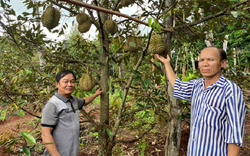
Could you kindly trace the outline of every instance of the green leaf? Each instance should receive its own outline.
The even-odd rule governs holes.
[[[146,91],[147,93],[148,89],[148,86],[146,82],[147,81],[142,81],[142,84],[144,88]]]
[[[19,102],[21,100],[21,96],[19,96],[16,101]]]
[[[179,114],[177,118],[178,121],[181,117],[182,115],[183,114]]]
[[[120,97],[122,100],[123,102],[124,100],[124,91],[122,89],[120,92]]]
[[[136,76],[134,79],[134,81],[141,81],[141,76]]]
[[[1,0],[1,7],[4,8],[5,8],[5,4],[3,0]]]
[[[31,156],[31,154],[30,150],[27,146],[23,146],[22,148],[23,152],[27,155],[25,156]]]
[[[149,17],[148,22],[149,27],[151,27],[152,23],[152,18],[150,18]]]
[[[145,80],[149,86],[153,89],[155,88],[151,81],[148,79]]]
[[[144,156],[145,147],[146,145],[145,140],[142,145],[142,147],[141,154],[139,155]]]
[[[141,76],[142,75],[139,71],[135,70],[131,70],[133,71],[131,72],[135,74],[135,76]]]
[[[44,151],[42,149],[43,145],[41,142],[38,146],[38,150],[40,151]]]
[[[165,102],[169,102],[168,101],[166,98],[161,96],[161,97],[158,98],[165,101]]]
[[[112,51],[116,51],[118,48],[117,44],[114,44],[114,50]]]
[[[25,131],[21,132],[21,134],[25,139],[31,143],[36,144],[36,141],[34,137],[29,133]]]
[[[136,105],[142,108],[144,108],[144,106],[142,104],[138,103],[136,103]]]
[[[24,114],[23,110],[18,110],[17,113],[17,115],[21,117],[25,116],[25,112]]]
[[[1,115],[0,120],[4,121],[6,117],[7,110],[3,110],[1,113]]]
[[[106,131],[109,137],[111,138],[112,137],[112,133],[109,128],[106,128]]]
[[[7,148],[9,148],[16,143],[17,143],[18,139],[13,140],[10,144],[8,144]]]

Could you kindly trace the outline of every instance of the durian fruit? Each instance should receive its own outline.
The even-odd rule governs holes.
[[[60,15],[60,14],[59,10],[58,10],[51,6],[49,6],[42,15],[41,17],[41,21],[44,27],[45,27],[49,30],[53,29],[54,28],[59,25]]]
[[[134,2],[133,0],[121,0],[121,2],[120,2],[122,6],[128,6]]]
[[[152,35],[150,40],[149,47],[150,48],[148,48],[151,53],[156,54],[160,54],[164,52],[165,50],[169,50],[169,48],[167,44],[165,43],[164,42],[160,34],[155,34],[153,35]]]
[[[79,82],[78,86],[81,90],[86,91],[90,91],[95,87],[96,83],[96,82],[95,78],[90,75],[90,74],[87,73],[83,75],[79,80]]]
[[[88,18],[88,20],[84,22],[83,23],[78,25],[78,31],[82,33],[87,33],[85,32],[89,31],[90,28],[92,23],[91,22]]]
[[[76,20],[78,24],[78,31],[82,33],[84,33],[88,32],[90,28],[92,23],[91,22],[88,15],[86,14],[85,13],[85,8],[82,12],[76,15]]]
[[[78,24],[82,24],[82,23],[87,21],[88,19],[89,21],[89,16],[83,12],[76,15],[76,22],[77,20]]]
[[[106,20],[104,24],[104,28],[107,33],[111,33],[111,35],[113,35],[118,31],[118,27],[115,21],[111,20]]]
[[[141,48],[141,42],[140,38],[132,36],[133,37],[129,37],[127,40],[126,45],[127,50],[131,52],[138,52]]]

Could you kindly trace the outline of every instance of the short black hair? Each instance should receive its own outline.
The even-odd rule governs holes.
[[[227,60],[227,56],[225,51],[223,49],[217,48],[218,49],[220,53],[221,61],[223,60]]]
[[[76,77],[74,73],[70,70],[65,70],[61,71],[57,74],[55,78],[57,80],[55,81],[59,83],[60,79],[67,75],[68,74],[72,74],[75,80],[76,80]]]
[[[223,49],[213,46],[209,46],[205,48],[212,48],[210,47],[215,48],[220,52],[220,59],[221,57],[220,61],[225,60],[227,60],[227,56],[225,51]]]

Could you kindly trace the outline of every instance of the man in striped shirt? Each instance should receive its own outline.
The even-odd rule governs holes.
[[[177,77],[172,68],[170,63],[171,61],[169,55],[165,58],[157,54],[156,57],[164,64],[170,84],[174,89],[174,97],[185,100],[191,101],[191,115],[190,132],[187,156],[235,156],[239,155],[240,147],[243,147],[244,128],[245,118],[245,105],[241,89],[234,83],[224,78],[222,74],[222,68],[224,68],[226,64],[226,52],[216,47],[207,47],[201,51],[198,64],[200,71],[204,78],[183,82]]]

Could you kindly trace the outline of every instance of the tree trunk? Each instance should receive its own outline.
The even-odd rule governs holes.
[[[106,131],[109,125],[109,94],[106,93],[109,91],[108,81],[109,77],[109,61],[108,57],[109,49],[108,35],[104,30],[102,27],[103,32],[100,32],[100,42],[102,46],[103,50],[103,52],[101,55],[100,60],[102,64],[101,67],[101,75],[100,84],[103,91],[103,93],[100,98],[100,118],[99,137],[99,155],[102,156],[110,156],[111,154],[112,149],[109,148],[109,142],[110,144],[109,138]],[[108,16],[106,13],[100,12],[99,12],[101,19],[100,19],[103,24],[108,18]],[[108,0],[103,0],[102,5],[102,7],[107,8],[108,8]]]
[[[39,50],[38,53],[40,65],[41,70],[46,64],[46,63],[45,59],[42,58],[42,54]],[[37,7],[36,12],[37,16],[39,16],[39,7]],[[40,23],[41,22],[36,22],[36,26],[38,26]]]
[[[165,146],[165,156],[177,156],[179,155],[179,151],[181,134],[181,120],[177,120],[178,117],[181,113],[182,109],[181,100],[177,99],[173,97],[173,89],[168,81],[166,72],[163,70],[164,71],[166,86],[167,90],[168,98],[170,116],[168,120],[168,132],[166,141]],[[166,14],[166,19],[164,22],[165,27],[173,26],[173,12],[172,10],[171,17],[167,11]],[[173,33],[169,32],[165,34],[165,41],[171,48],[171,42],[172,34]],[[172,6],[174,4],[175,0],[166,0],[165,7],[166,5],[166,10]],[[166,57],[166,53],[162,55]],[[171,56],[170,54],[167,55]],[[162,66],[163,68],[165,67],[163,66]]]

